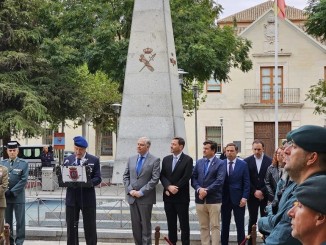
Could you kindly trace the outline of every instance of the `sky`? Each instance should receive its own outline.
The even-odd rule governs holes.
[[[268,0],[214,0],[218,3],[222,5],[224,9],[221,18],[227,17],[228,16],[246,9],[267,1]],[[286,5],[300,9],[304,9],[307,5],[307,1],[309,0],[285,0]]]

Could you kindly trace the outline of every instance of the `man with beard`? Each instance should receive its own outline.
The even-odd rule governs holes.
[[[310,178],[316,176],[326,174],[326,128],[313,125],[306,125],[291,131],[287,135],[287,142],[288,146],[284,149],[286,160],[285,169],[293,181],[298,185],[303,183]],[[268,245],[276,244],[281,245],[288,245],[301,244],[299,241],[291,236],[291,220],[287,213],[292,207],[294,202],[298,200],[295,194],[295,187],[292,187],[293,189],[291,193],[286,197],[285,192],[282,196],[280,202],[278,211],[273,219],[274,219],[274,226],[270,234],[267,238],[265,242]],[[291,187],[287,187],[286,191]],[[285,203],[281,205],[282,201]]]
[[[193,161],[191,157],[183,153],[183,151],[185,144],[185,140],[180,137],[174,137],[171,142],[171,151],[172,155],[165,156],[162,162],[162,168],[160,178],[162,184],[164,188],[163,194],[164,208],[166,214],[168,227],[168,236],[171,243],[175,245],[178,239],[177,234],[177,218],[179,219],[181,234],[181,239],[182,245],[189,245],[190,243],[189,211],[190,194],[189,193],[189,181],[192,175]]]

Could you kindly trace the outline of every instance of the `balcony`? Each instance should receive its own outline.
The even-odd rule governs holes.
[[[241,106],[246,109],[255,108],[273,108],[275,103],[274,98],[274,92],[272,89],[268,90],[254,89],[244,89],[244,102]],[[279,108],[301,108],[303,105],[303,103],[300,103],[300,88],[284,88],[279,90]]]

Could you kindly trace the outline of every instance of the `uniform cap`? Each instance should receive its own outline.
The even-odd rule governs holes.
[[[7,149],[14,149],[19,147],[19,143],[16,141],[9,141],[7,144]]]
[[[291,131],[287,134],[287,141],[290,142],[292,141],[297,145],[305,150],[309,152],[313,152],[326,153],[326,128],[314,125],[305,125]]]
[[[321,174],[323,175],[316,175],[311,177],[306,180],[296,188],[295,193],[297,200],[305,206],[306,206],[315,211],[324,214],[326,214],[326,189],[325,185],[326,181],[326,174]]]

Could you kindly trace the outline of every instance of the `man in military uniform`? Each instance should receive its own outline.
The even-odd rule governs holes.
[[[291,131],[287,135],[287,146],[284,151],[285,155],[285,169],[291,178],[298,186],[315,176],[324,175],[326,172],[326,128],[313,125],[305,125]],[[296,190],[297,186],[295,185],[292,189],[291,193],[286,194],[291,186],[287,187],[282,195],[276,215],[271,217],[271,221],[274,225],[270,234],[265,241],[265,245],[298,245],[302,243],[291,235],[292,228],[291,227],[291,219],[286,213],[293,207],[293,203],[297,201]]]
[[[297,200],[292,208],[288,212],[289,217],[293,220],[291,222],[292,226],[292,236],[297,238],[301,241],[303,245],[321,245],[326,244],[326,191],[325,187],[326,179],[326,174],[315,175],[309,178],[297,187],[295,193]]]
[[[8,188],[5,192],[7,207],[5,213],[5,218],[6,222],[10,225],[10,245],[21,245],[24,243],[25,235],[25,186],[27,182],[28,178],[28,163],[22,159],[17,157],[19,151],[18,147],[18,143],[16,141],[12,141],[7,144],[7,153],[9,158],[2,161],[0,164],[8,168],[8,174],[9,184]],[[16,237],[14,240],[13,233],[13,212],[15,212],[16,226]]]
[[[5,193],[8,187],[8,172],[7,168],[1,165],[0,166],[0,234],[3,232],[4,228],[4,218],[6,206],[6,202]]]
[[[75,154],[70,156],[65,159],[64,164],[66,166],[84,166],[88,165],[91,169],[91,177],[92,187],[79,187],[78,184],[74,187],[68,187],[66,193],[66,212],[67,234],[67,245],[79,245],[78,232],[79,215],[82,211],[85,239],[87,245],[97,245],[96,216],[96,195],[94,187],[101,183],[100,163],[98,158],[86,152],[88,145],[86,139],[81,136],[76,136],[74,139],[74,150]]]

